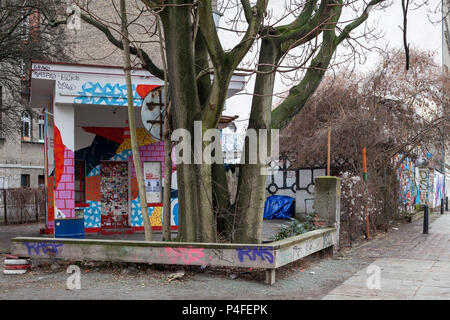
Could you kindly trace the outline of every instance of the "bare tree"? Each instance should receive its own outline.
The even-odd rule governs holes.
[[[32,59],[43,60],[55,60],[67,58],[64,51],[66,41],[63,30],[56,30],[43,23],[43,11],[48,15],[54,15],[58,11],[65,7],[64,2],[57,0],[25,0],[21,1],[5,0],[0,0],[0,86],[2,90],[0,109],[0,133],[7,135],[17,130],[21,112],[27,104],[26,99],[28,87],[28,72]]]
[[[226,21],[226,26],[217,27],[214,22],[215,2],[208,0],[193,1],[179,0],[162,1],[156,0],[134,0],[127,3],[133,10],[129,19],[129,51],[139,60],[144,68],[159,78],[164,79],[164,70],[153,60],[144,46],[148,43],[159,43],[155,18],[161,21],[171,101],[173,105],[171,123],[173,129],[186,129],[193,137],[195,121],[202,121],[202,132],[217,127],[223,110],[231,78],[236,71],[254,74],[256,79],[249,123],[249,129],[266,129],[270,138],[272,129],[284,129],[303,108],[322,80],[326,71],[333,65],[336,49],[340,46],[348,46],[352,53],[347,56],[350,60],[363,53],[364,47],[360,42],[361,38],[370,35],[374,31],[367,27],[359,33],[354,32],[364,24],[373,8],[385,5],[383,0],[359,1],[333,0],[288,0],[281,11],[280,3],[272,3],[267,0],[258,0],[253,3],[246,0],[217,2],[217,8],[223,12],[233,12],[235,16]],[[183,241],[215,242],[217,237],[216,216],[226,212],[236,212],[229,224],[233,224],[235,232],[231,237],[233,241],[243,243],[257,243],[261,241],[262,212],[265,196],[265,176],[260,174],[266,163],[243,164],[239,170],[238,199],[233,203],[223,200],[230,199],[223,165],[195,164],[193,155],[190,164],[181,164],[177,166],[180,218],[178,240]],[[100,15],[90,8],[90,0],[76,0],[83,20],[99,29],[114,46],[121,50],[125,47],[120,39],[122,35],[117,19]],[[276,74],[295,73],[294,82],[287,96],[277,108],[272,111],[272,101]],[[228,48],[219,36],[219,32],[230,32],[238,35],[237,44]],[[117,11],[117,0],[104,3],[112,12]],[[65,21],[53,19],[52,24],[56,25]],[[245,155],[250,147],[245,143]],[[209,144],[203,141],[203,150]]]
[[[410,63],[408,72],[404,69],[405,53],[401,50],[395,50],[386,53],[379,62],[378,67],[367,75],[356,74],[345,70],[335,75],[328,75],[300,113],[285,130],[281,139],[282,151],[296,167],[307,167],[317,163],[325,164],[327,153],[327,128],[332,127],[332,149],[334,173],[343,176],[344,180],[342,210],[343,218],[348,224],[348,229],[343,228],[353,240],[364,230],[363,216],[364,212],[363,207],[368,205],[373,213],[371,217],[372,228],[386,226],[395,217],[402,205],[398,200],[399,188],[397,178],[399,168],[407,159],[414,162],[425,153],[431,153],[438,162],[432,164],[440,170],[442,141],[449,133],[450,128],[449,124],[450,78],[442,74],[441,67],[434,62],[432,53],[410,50]],[[367,156],[368,184],[362,182],[362,147],[367,148]]]

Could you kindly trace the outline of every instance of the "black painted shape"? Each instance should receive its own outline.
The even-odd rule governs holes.
[[[119,145],[118,143],[98,135],[97,134],[91,145],[91,146],[75,151],[75,160],[86,160],[86,173],[88,173],[98,165],[99,165],[101,161],[111,159],[115,155]]]

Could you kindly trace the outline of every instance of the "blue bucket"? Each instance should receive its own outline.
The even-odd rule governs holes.
[[[84,218],[70,218],[68,219],[55,219],[55,238],[72,238],[85,239]]]

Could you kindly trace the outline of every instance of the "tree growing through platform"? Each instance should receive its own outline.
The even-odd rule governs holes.
[[[385,5],[385,0],[356,1],[338,0],[292,0],[282,4],[266,0],[232,0],[221,2],[206,0],[135,0],[127,2],[130,9],[128,13],[129,47],[130,52],[140,62],[141,66],[160,79],[164,79],[164,70],[152,58],[153,49],[149,49],[149,44],[159,44],[158,29],[162,33],[172,111],[170,125],[174,130],[182,129],[194,136],[196,122],[201,120],[201,134],[218,127],[232,77],[237,71],[255,77],[255,81],[248,129],[256,130],[259,141],[266,135],[269,141],[259,145],[270,150],[273,131],[285,128],[299,112],[320,84],[326,72],[334,63],[337,48],[346,45],[350,49],[349,60],[364,53],[358,39],[374,33],[365,23],[371,10]],[[268,164],[260,158],[256,164],[244,163],[240,164],[237,197],[232,199],[228,190],[224,165],[219,164],[199,163],[192,154],[189,163],[177,163],[177,179],[179,202],[179,241],[217,242],[219,232],[229,241],[240,243],[260,243],[265,195],[266,176],[261,174]],[[82,20],[100,30],[109,42],[120,50],[124,49],[119,21],[111,17],[104,17],[92,9],[93,2],[88,0],[73,0],[80,9]],[[297,75],[287,96],[276,108],[271,110],[276,76],[292,74]],[[215,11],[232,12],[234,18],[228,19],[224,26],[215,26]],[[222,32],[229,32],[238,36],[237,44],[228,48],[229,44],[222,40]],[[118,12],[116,0],[102,2],[111,12]],[[243,151],[247,156],[252,147],[246,139]],[[211,141],[201,141],[202,151],[208,150]],[[60,23],[54,18],[48,20],[55,25]],[[220,147],[212,152],[222,154]],[[160,21],[161,29],[155,21]]]

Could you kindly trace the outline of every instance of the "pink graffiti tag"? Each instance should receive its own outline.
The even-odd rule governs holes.
[[[204,248],[184,248],[181,247],[177,248],[163,248],[171,264],[175,264],[181,262],[187,265],[194,263],[203,264],[201,265],[205,265],[208,263],[204,259],[205,256],[203,252]]]

